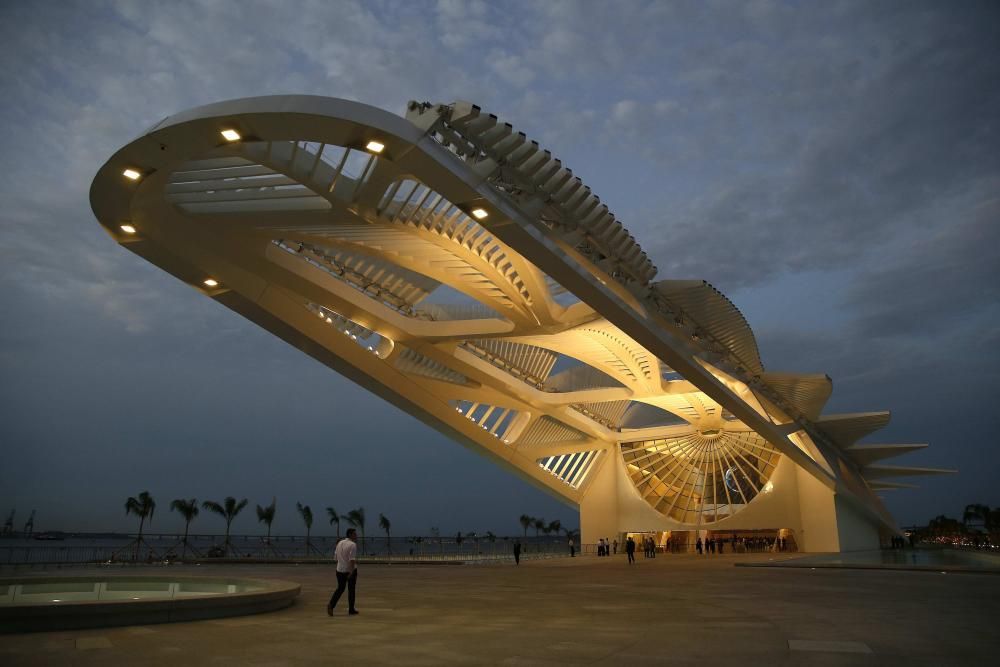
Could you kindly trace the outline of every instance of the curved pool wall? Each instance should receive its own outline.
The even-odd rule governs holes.
[[[52,576],[0,578],[0,632],[42,631],[128,625],[139,625],[208,619],[270,612],[290,606],[301,591],[299,584],[285,581],[219,577],[107,575]]]

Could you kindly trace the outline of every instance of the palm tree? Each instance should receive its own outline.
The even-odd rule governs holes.
[[[536,538],[539,536],[539,532],[546,529],[547,525],[544,519],[540,518],[535,518],[533,521],[533,526],[536,532]]]
[[[260,505],[256,505],[256,513],[258,518],[258,522],[266,524],[267,530],[266,542],[269,546],[271,544],[270,538],[272,525],[276,512],[276,498],[272,496],[272,503],[264,508]]]
[[[359,507],[349,511],[346,516],[347,522],[352,526],[358,529],[361,534],[362,544],[362,554],[365,550],[364,537],[365,539],[365,512],[363,507]]]
[[[491,531],[486,531],[486,537],[490,544],[490,548],[491,556],[495,551],[495,547],[496,535]]]
[[[183,539],[182,560],[186,555],[188,543],[189,526],[192,520],[199,514],[196,498],[189,499],[191,500],[179,499],[172,500],[170,507],[171,511],[176,511],[180,513],[185,521],[185,530]]]
[[[148,517],[151,523],[156,504],[155,501],[151,496],[148,491],[144,491],[139,494],[138,498],[134,497],[129,497],[125,504],[126,515],[134,514],[140,517],[140,525],[135,545],[134,560],[138,558],[139,549],[142,541],[142,535],[144,523]]]
[[[311,509],[308,505],[303,505],[297,501],[296,506],[298,511],[301,515],[307,529],[305,552],[307,557],[310,549],[310,542],[311,528],[313,521],[313,515]]]
[[[391,558],[391,536],[390,532],[391,524],[389,519],[385,515],[380,513],[379,516],[379,527],[386,532],[387,546],[387,552]]]
[[[327,507],[326,511],[329,517],[329,521],[330,525],[336,524],[337,527],[336,530],[337,541],[340,542],[340,524],[342,518],[333,507]]]
[[[519,521],[522,526],[524,532],[524,536],[525,540],[527,536],[527,529],[534,524],[534,518],[526,514],[522,514],[519,519]]]
[[[213,501],[205,501],[201,504],[203,508],[221,516],[226,520],[226,529],[224,547],[225,554],[228,555],[230,548],[230,529],[233,519],[248,505],[248,500],[245,498],[238,502],[233,496],[226,497],[222,505]]]
[[[561,521],[557,519],[549,523],[546,532],[549,533],[554,533],[558,537],[561,530]]]

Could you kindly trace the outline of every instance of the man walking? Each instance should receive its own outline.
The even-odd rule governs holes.
[[[346,587],[348,591],[349,615],[355,615],[359,613],[355,607],[357,574],[357,560],[356,529],[350,528],[347,532],[346,537],[338,543],[335,550],[337,587],[327,606],[327,612],[330,617]]]
[[[628,559],[628,563],[631,564],[635,562],[635,555],[634,557],[636,547],[635,542],[631,536],[629,536],[626,542],[626,551]]]
[[[515,564],[519,565],[520,558],[521,552],[521,544],[519,540],[515,540],[513,547],[513,555],[515,560]]]

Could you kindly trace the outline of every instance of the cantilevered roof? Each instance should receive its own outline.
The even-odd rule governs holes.
[[[357,102],[310,96],[275,96],[219,102],[167,118],[111,156],[95,177],[90,200],[99,222],[119,244],[433,426],[569,503],[581,502],[595,470],[618,458],[646,503],[679,526],[721,522],[769,491],[769,478],[781,459],[788,459],[883,522],[892,523],[870,491],[882,477],[927,472],[872,464],[913,446],[857,447],[855,442],[888,423],[888,412],[822,417],[821,411],[832,389],[829,377],[765,371],[751,328],[736,306],[703,279],[652,281],[657,271],[632,235],[590,188],[550,152],[472,103],[410,103],[405,118]]]

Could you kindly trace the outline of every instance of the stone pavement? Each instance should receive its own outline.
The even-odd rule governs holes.
[[[809,569],[733,568],[734,562],[768,558],[768,554],[711,556],[663,555],[649,561],[640,556],[631,568],[622,557],[565,559],[490,566],[363,566],[359,574],[359,616],[347,617],[346,596],[333,619],[324,612],[334,579],[331,566],[202,566],[196,573],[278,578],[302,583],[302,593],[294,607],[274,613],[201,622],[0,636],[0,665],[20,665],[288,665],[373,664],[422,665],[714,665],[943,665],[992,664],[1000,647],[996,625],[1000,615],[1000,575]]]

